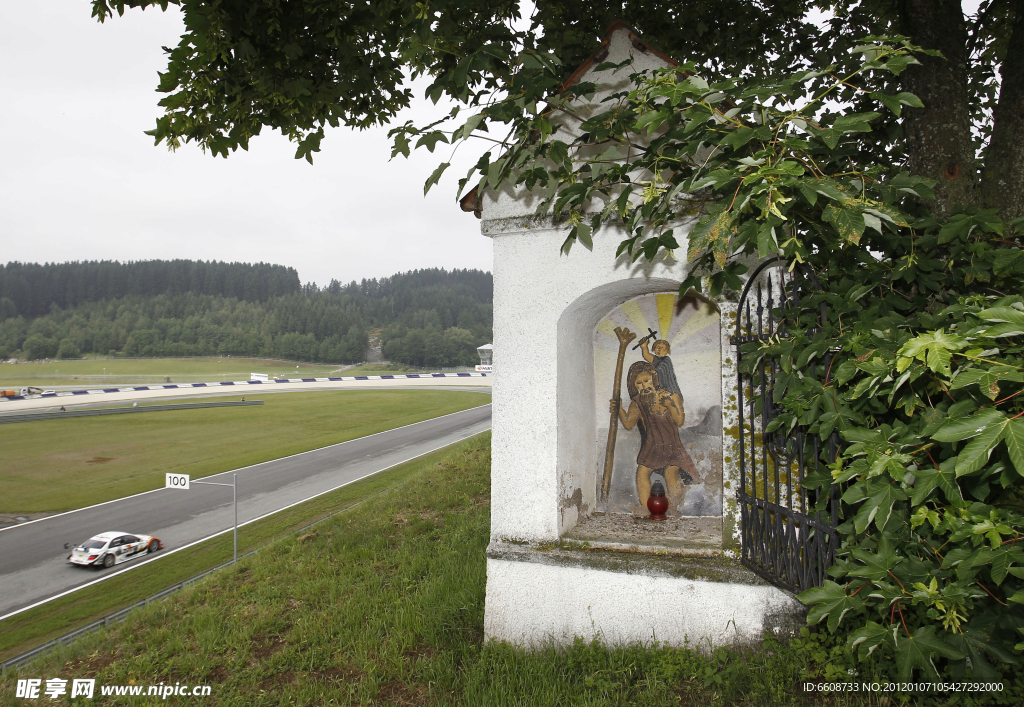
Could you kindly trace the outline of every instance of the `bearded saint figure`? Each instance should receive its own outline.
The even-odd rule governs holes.
[[[687,485],[698,475],[692,460],[679,438],[679,430],[686,420],[681,394],[660,388],[658,370],[648,361],[638,361],[632,364],[627,374],[627,390],[631,400],[628,410],[624,411],[617,400],[611,400],[610,411],[617,414],[625,429],[630,430],[639,424],[641,436],[641,448],[637,458],[636,484],[641,506],[645,507],[651,491],[650,474],[656,470],[662,471],[665,477],[670,497],[676,504],[681,495],[680,476]]]

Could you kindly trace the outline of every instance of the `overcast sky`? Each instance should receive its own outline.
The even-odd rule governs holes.
[[[294,145],[269,129],[251,142],[249,151],[215,159],[190,144],[172,154],[145,134],[159,114],[156,72],[167,66],[161,47],[175,45],[184,29],[178,11],[131,11],[102,25],[91,19],[88,0],[49,0],[8,5],[0,31],[0,82],[4,97],[0,120],[0,243],[0,261],[34,262],[105,259],[127,260],[175,258],[279,263],[295,267],[301,279],[324,285],[333,278],[345,281],[427,267],[491,269],[491,241],[479,233],[479,221],[455,203],[456,184],[476,158],[463,146],[441,183],[424,199],[422,183],[448,152],[423,153],[391,161],[387,129],[357,131],[344,128],[329,130],[313,165],[294,159]],[[409,112],[414,120],[433,118],[438,109],[423,100]]]

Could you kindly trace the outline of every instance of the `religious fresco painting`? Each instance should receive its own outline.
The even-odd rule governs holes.
[[[646,295],[620,305],[597,325],[594,337],[598,440],[604,447],[597,472],[598,511],[646,516],[652,486],[662,485],[669,500],[668,516],[722,516],[721,393],[720,317],[716,307],[695,297],[680,298],[674,293]]]

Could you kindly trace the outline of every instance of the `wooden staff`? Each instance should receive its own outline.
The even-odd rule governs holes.
[[[636,338],[636,334],[625,328],[616,327],[614,331],[619,341],[619,349],[615,372],[615,379],[612,399],[617,403],[615,412],[611,413],[611,418],[605,458],[602,489],[602,501],[607,501],[611,480],[617,432],[619,421],[619,411],[621,407],[621,389],[623,362],[628,344]]]

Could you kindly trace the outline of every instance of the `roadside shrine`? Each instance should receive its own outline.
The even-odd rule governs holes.
[[[765,631],[785,631],[802,623],[802,606],[791,594],[739,562],[743,555],[739,487],[740,432],[736,354],[729,335],[736,333],[737,295],[715,301],[695,296],[677,297],[686,264],[676,260],[634,263],[614,255],[622,233],[609,229],[596,234],[591,251],[578,245],[565,257],[559,251],[569,226],[535,218],[535,199],[530,193],[473,191],[462,200],[462,208],[481,217],[481,233],[494,241],[494,355],[491,536],[487,559],[486,636],[525,645],[596,638],[608,644],[652,643],[711,646],[759,640]],[[628,72],[595,71],[601,62],[617,63],[632,56],[636,70],[674,65],[619,21],[598,50],[571,79],[596,82],[601,88],[593,102],[626,85]],[[652,521],[645,503],[652,491],[667,495],[667,520]]]

